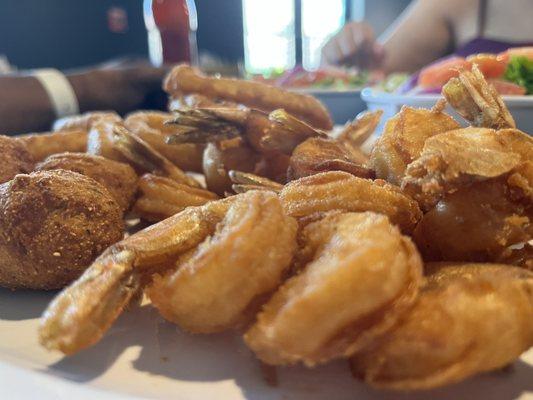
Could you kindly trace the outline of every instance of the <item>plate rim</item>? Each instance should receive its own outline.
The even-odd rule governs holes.
[[[376,88],[366,87],[361,92],[361,96],[364,101],[368,102],[377,103],[400,104],[430,102],[434,102],[444,97],[439,94],[425,94],[413,95],[389,93],[374,89]],[[533,95],[513,96],[502,96],[502,98],[509,106],[529,106],[533,107]]]

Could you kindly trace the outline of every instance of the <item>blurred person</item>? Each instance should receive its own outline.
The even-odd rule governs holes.
[[[464,57],[477,53],[498,53],[512,47],[533,46],[533,25],[530,20],[533,9],[533,0],[511,0],[507,1],[495,0],[415,0],[378,40],[367,22],[349,22],[325,44],[322,50],[322,65],[335,65],[356,66],[361,68],[382,70],[387,73],[394,72],[412,72],[439,58],[452,53]]]
[[[68,72],[64,74],[56,70],[46,70],[44,75],[39,73],[40,70],[16,72],[0,75],[0,134],[10,135],[28,132],[36,132],[49,130],[54,120],[72,113],[100,110],[113,110],[121,114],[140,109],[164,109],[166,105],[166,96],[162,89],[162,81],[167,71],[167,68],[155,68],[142,61],[114,61],[92,68]],[[57,108],[67,109],[67,114]]]

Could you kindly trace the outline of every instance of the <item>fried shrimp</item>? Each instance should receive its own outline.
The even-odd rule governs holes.
[[[380,122],[383,114],[383,110],[378,110],[376,111],[366,111],[361,113],[351,122],[345,125],[343,129],[337,138],[340,142],[353,149],[358,150],[370,137],[374,133]]]
[[[309,261],[301,273],[285,282],[264,307],[256,322],[245,334],[245,341],[260,359],[268,364],[281,365],[301,362],[311,366],[336,358],[349,356],[365,348],[393,327],[394,323],[414,304],[422,278],[422,262],[412,242],[388,221],[387,217],[372,213],[347,213],[329,216],[304,228],[300,240],[303,246],[303,257]]]
[[[160,221],[173,215],[181,211],[190,206],[199,206],[211,201],[219,198],[216,194],[204,189],[192,187],[188,185],[180,184],[168,178],[157,176],[150,174],[145,174],[139,180],[139,197],[136,202],[133,211],[143,219],[154,222]]]
[[[228,175],[229,171],[235,169],[246,172],[254,172],[260,160],[260,156],[247,146],[243,145],[238,138],[237,141],[231,140],[220,143],[209,143],[205,149],[203,159],[203,171],[205,178],[207,188],[221,196],[225,193],[231,191],[232,185],[231,179]]]
[[[52,301],[42,316],[39,331],[39,340],[42,345],[51,350],[58,350],[66,354],[73,354],[99,341],[110,326],[122,312],[133,296],[151,276],[155,272],[174,267],[176,260],[185,253],[194,248],[208,236],[214,233],[216,226],[224,217],[233,199],[217,200],[200,207],[190,207],[180,213],[157,224],[146,228],[110,247],[96,259],[83,275],[64,290]]]
[[[398,114],[387,122],[383,133],[376,143],[371,154],[371,166],[375,171],[378,178],[384,179],[393,184],[400,185],[408,164],[418,157],[427,139],[440,133],[460,128],[459,124],[448,115],[443,112],[438,105],[433,110],[419,109],[404,106]]]
[[[34,160],[31,154],[28,150],[24,142],[16,138],[0,135],[0,154],[2,154],[2,161],[0,165],[0,184],[9,181],[16,175],[31,172],[33,169]]]
[[[289,181],[321,172],[328,171],[344,171],[363,178],[373,178],[375,172],[365,166],[368,159],[362,152],[358,151],[354,148],[350,150],[339,141],[333,139],[317,138],[309,138],[296,147],[292,153],[288,170],[287,171],[287,177]]]
[[[37,172],[27,175],[17,175],[12,181],[0,185],[0,286],[15,289],[23,288],[40,289],[58,289],[69,283],[80,275],[102,251],[122,238],[124,229],[121,210],[116,202],[105,188],[92,179],[70,171],[58,170]]]
[[[81,115],[70,116],[59,119],[54,122],[53,129],[55,131],[80,130],[89,131],[93,125],[102,120],[106,120],[112,122],[117,122],[121,121],[120,115],[113,111],[98,111],[94,112],[88,112]]]
[[[193,108],[203,108],[232,107],[239,107],[238,103],[216,99],[211,98],[207,96],[199,94],[193,94],[183,95],[175,93],[171,97],[168,105],[168,109],[171,110]]]
[[[311,96],[287,91],[279,88],[256,82],[234,79],[209,77],[204,75],[199,71],[187,65],[182,64],[174,67],[167,77],[164,83],[164,90],[172,96],[196,93],[215,99],[230,101],[263,111],[268,113],[276,109],[281,108],[318,128],[329,130],[334,126],[326,108],[315,98]]]
[[[283,189],[284,185],[280,184],[276,182],[255,174],[247,173],[241,171],[229,170],[229,176],[232,182],[232,189],[237,193],[244,193],[251,190],[269,190],[278,193]]]
[[[286,215],[278,198],[274,193],[252,191],[237,197],[213,236],[207,238],[183,264],[179,263],[177,271],[170,271],[162,276],[157,276],[147,292],[153,304],[165,318],[177,324],[187,331],[195,333],[211,333],[223,331],[245,322],[252,317],[261,305],[261,301],[279,286],[290,265],[296,245],[297,222]]]
[[[263,153],[277,152],[290,155],[296,146],[311,137],[327,137],[324,132],[315,129],[280,109],[267,114],[253,109],[244,109],[216,108],[214,109],[203,109],[177,110],[175,119],[168,123],[175,125],[180,132],[169,137],[168,142],[177,144],[184,143],[198,143],[219,142],[240,137],[256,152]]]
[[[374,386],[387,389],[407,391],[433,388],[457,382],[479,373],[504,367],[533,345],[533,273],[509,265],[483,264],[430,264],[427,269],[431,272],[415,306],[392,332],[384,336],[378,344],[355,356],[352,362],[354,374]]]
[[[124,212],[130,209],[137,187],[137,176],[132,168],[127,164],[118,162],[94,155],[82,153],[63,153],[50,156],[34,167],[36,171],[54,170],[61,169],[76,172],[94,179],[108,190]]]
[[[133,210],[135,214],[148,221],[157,222],[170,217],[190,206],[198,206],[219,198],[216,194],[207,190],[177,183],[170,179],[149,174],[146,174],[139,179],[139,197],[135,205]],[[230,171],[230,175],[233,183],[232,187],[235,193],[244,193],[253,190],[266,190],[278,192],[284,187],[282,185],[262,177],[237,171]]]
[[[493,86],[487,82],[476,64],[474,64],[471,71],[466,70],[462,70],[458,78],[453,78],[442,88],[442,93],[451,106],[466,120],[476,127],[483,127],[496,129],[511,128],[515,128],[516,124],[513,118],[499,94]]]
[[[79,279],[57,296],[44,313],[39,332],[41,342],[45,347],[72,354],[97,342],[118,316],[133,296],[154,273],[162,274],[150,290],[154,303],[163,310],[164,315],[182,315],[184,305],[188,303],[192,314],[196,297],[199,302],[210,297],[212,309],[206,308],[198,311],[215,312],[205,324],[212,322],[220,328],[237,322],[241,317],[245,318],[262,297],[275,289],[289,265],[295,245],[296,222],[285,215],[276,196],[266,192],[251,192],[222,200],[209,202],[199,207],[190,207],[168,219],[141,231],[108,248],[85,272]],[[212,292],[197,292],[197,279],[203,281],[199,288],[212,282],[214,290],[219,289],[219,298]],[[189,315],[182,322],[191,329],[210,330],[207,326],[194,328],[194,316]],[[236,287],[240,293],[240,298],[229,303],[225,291],[229,290],[234,297],[237,292]],[[222,286],[217,278],[221,274],[229,274],[230,279]],[[165,271],[178,271],[185,267],[187,277]],[[182,296],[185,303],[173,304],[174,296]],[[172,293],[171,285],[179,285],[180,293]],[[234,250],[230,258],[225,258],[227,247]],[[166,299],[162,298],[160,291],[173,295]],[[257,247],[258,241],[266,245]]]
[[[257,110],[218,108],[209,109],[178,110],[176,119],[172,122],[181,132],[170,137],[168,143],[210,143],[204,154],[204,173],[208,182],[208,187],[220,194],[230,189],[231,183],[226,175],[230,169],[237,169],[246,172],[255,172],[282,183],[287,182],[287,171],[290,161],[290,156],[298,145],[310,138],[318,137],[327,138],[325,133],[315,129],[282,110],[276,110],[268,115]],[[352,160],[357,159],[350,151],[339,144],[339,148],[343,148],[343,157],[348,157]],[[342,160],[320,160],[326,169],[326,163],[342,163]],[[344,168],[357,167],[344,162]],[[335,155],[339,157],[340,149]],[[328,168],[335,168],[333,164]]]
[[[172,114],[162,112],[150,111],[140,111],[128,115],[124,121],[124,126],[133,134],[141,138],[170,161],[183,170],[189,171],[202,172],[202,161],[203,145],[193,144],[170,145],[166,143],[166,138],[170,135],[176,133],[176,129],[174,125],[165,123],[174,118]]]
[[[44,160],[48,156],[55,154],[67,152],[85,152],[87,149],[88,134],[86,130],[69,130],[65,131],[61,131],[48,133],[38,133],[21,135],[17,137],[20,141],[24,143],[26,147],[36,162]]]
[[[336,210],[357,212],[370,211],[387,215],[393,223],[399,225],[403,232],[411,233],[422,215],[416,202],[402,193],[400,189],[383,181],[375,181],[359,178],[344,172],[324,172],[287,183],[280,193],[280,198],[288,214],[297,218],[308,217],[314,214],[327,212]]]
[[[455,191],[462,186],[487,179],[494,178],[507,173],[524,161],[533,160],[533,139],[526,134],[515,129],[508,129],[497,131],[485,128],[470,128],[449,131],[430,138],[425,143],[419,158],[409,165],[401,186],[418,201],[427,211],[445,194]]]
[[[529,162],[520,165],[508,173],[496,178],[475,183],[460,188],[444,196],[430,211],[425,214],[416,228],[413,237],[425,259],[432,261],[461,261],[494,262],[508,258],[507,262],[513,262],[514,258],[518,264],[526,266],[527,260],[520,261],[522,257],[527,255],[528,249],[527,242],[533,239],[533,163]]]
[[[100,121],[92,126],[88,133],[87,140],[86,153],[101,156],[111,160],[126,163],[130,162],[129,161],[114,144],[114,133],[115,127],[119,124],[112,121],[105,121]]]
[[[130,133],[125,127],[120,124],[110,123],[105,121],[95,125],[89,134],[88,145],[88,153],[104,156],[106,158],[132,165],[139,174],[150,173],[167,177],[181,183],[196,187],[200,186],[198,182],[172,163],[142,139]]]

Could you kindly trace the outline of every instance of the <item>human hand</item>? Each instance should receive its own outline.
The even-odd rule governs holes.
[[[382,63],[384,56],[383,47],[375,40],[375,36],[373,30],[367,23],[353,21],[348,23],[322,47],[322,65],[339,65],[356,66],[365,69],[378,69]]]

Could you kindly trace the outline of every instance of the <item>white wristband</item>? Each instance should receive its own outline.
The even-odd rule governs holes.
[[[65,76],[59,71],[55,69],[39,69],[31,71],[31,76],[32,76],[39,80],[49,97],[55,112],[57,118],[79,114],[79,104],[75,93],[70,83]]]

